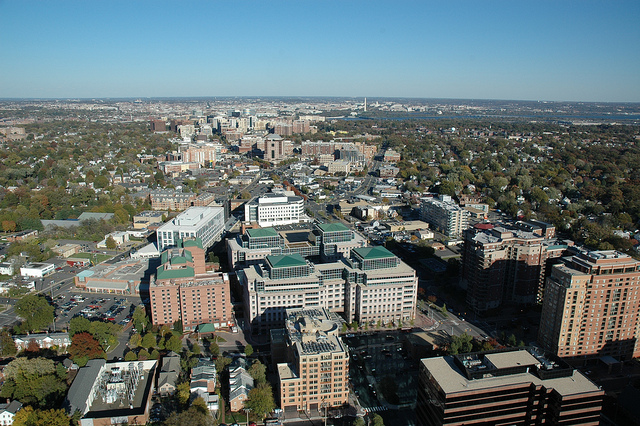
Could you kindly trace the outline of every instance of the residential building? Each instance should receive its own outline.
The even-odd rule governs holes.
[[[172,351],[162,357],[162,362],[158,378],[157,389],[159,394],[163,396],[170,396],[174,394],[176,390],[176,386],[179,375],[181,371],[180,360],[180,355]]]
[[[317,308],[286,309],[285,329],[287,362],[277,364],[279,399],[280,406],[286,412],[296,413],[301,410],[316,414],[325,408],[340,406],[348,403],[348,382],[349,360],[348,349],[339,336],[340,323],[327,309]]]
[[[19,335],[13,336],[14,343],[19,351],[26,349],[32,342],[42,349],[46,349],[56,347],[60,352],[65,352],[67,347],[71,344],[71,339],[68,333],[58,332],[60,333],[44,333],[25,335]]]
[[[6,401],[8,402],[0,404],[0,426],[9,426],[13,424],[14,419],[15,415],[22,407],[22,403],[16,400],[12,401],[8,400]]]
[[[467,290],[467,304],[473,311],[480,312],[495,309],[507,304],[518,305],[532,305],[541,303],[545,277],[550,262],[564,255],[573,242],[555,239],[548,239],[537,233],[530,232],[529,227],[501,224],[490,229],[473,228],[465,230],[463,234],[464,242],[462,250],[461,275],[462,284]]]
[[[248,398],[249,391],[254,388],[254,380],[247,371],[247,363],[245,357],[236,357],[229,366],[229,404],[232,412],[236,412],[241,411],[244,407],[244,403]]]
[[[0,262],[0,275],[5,275],[12,276],[14,273],[14,268],[12,264],[10,263],[4,262]]]
[[[383,161],[385,162],[389,162],[393,163],[398,162],[401,160],[401,156],[399,153],[392,149],[387,149],[384,154],[383,157]]]
[[[174,246],[178,240],[190,238],[199,238],[202,242],[203,248],[206,250],[214,244],[219,241],[224,231],[225,218],[223,206],[210,207],[191,207],[184,211],[174,218],[160,226],[157,231],[158,250],[162,252],[168,247]]]
[[[181,148],[182,160],[183,163],[198,163],[201,167],[212,168],[216,163],[217,159],[221,157],[223,149],[222,145],[218,143],[201,143],[197,144],[188,144]]]
[[[179,240],[177,246],[165,250],[161,256],[161,264],[157,269],[156,275],[152,277],[149,289],[151,312],[151,319],[154,325],[172,325],[177,321],[181,321],[183,328],[189,331],[195,330],[199,324],[213,323],[216,328],[234,326],[231,299],[230,285],[228,274],[211,272],[207,271],[205,260],[205,251],[200,240]]]
[[[379,168],[378,173],[380,178],[395,178],[401,170],[397,167],[389,165],[385,165],[385,166]]]
[[[332,174],[339,173],[343,173],[347,176],[350,172],[350,163],[347,161],[340,160],[338,161],[332,161],[327,164],[327,169],[328,173]]]
[[[554,265],[546,282],[543,305],[538,337],[538,342],[546,349],[561,357],[585,359],[591,357],[611,356],[623,360],[640,357],[640,323],[638,316],[640,309],[640,261],[618,251],[595,251],[581,250],[576,254],[564,259],[562,264]]]
[[[178,192],[174,190],[156,189],[149,192],[149,197],[152,209],[154,210],[169,211],[167,210],[176,211],[182,211],[190,207],[194,198],[197,196],[193,193],[186,193]]]
[[[460,237],[463,231],[468,228],[468,223],[469,213],[466,209],[461,208],[452,200],[450,196],[440,195],[439,198],[427,198],[422,200],[420,212],[421,219],[429,223],[435,229],[439,231],[449,238],[456,238]]]
[[[297,224],[308,220],[304,210],[304,199],[291,193],[269,193],[255,197],[245,204],[245,222],[257,222],[259,226],[264,227],[279,225]]]
[[[565,425],[599,425],[604,392],[579,371],[574,369],[559,359],[547,356],[542,352],[529,347],[480,353],[474,353],[422,359],[420,365],[417,410],[418,424],[424,426],[459,425],[533,425],[542,424]]]
[[[213,414],[215,419],[219,410],[219,398],[216,389],[216,378],[217,374],[215,364],[211,359],[205,358],[200,358],[197,365],[191,369],[190,386],[191,394],[193,398],[201,397],[204,400],[208,408]]]
[[[103,359],[88,360],[86,367],[80,368],[68,392],[64,403],[64,407],[69,415],[79,412],[79,424],[86,426],[107,426],[115,424],[144,425],[149,421],[149,411],[151,407],[151,399],[155,391],[155,381],[157,364],[157,360],[150,360],[130,362],[108,362]]]

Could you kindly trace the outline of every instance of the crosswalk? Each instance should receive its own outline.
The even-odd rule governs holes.
[[[363,409],[368,413],[371,412],[376,412],[387,411],[388,409],[387,407],[381,406],[377,406],[375,407],[367,407]]]

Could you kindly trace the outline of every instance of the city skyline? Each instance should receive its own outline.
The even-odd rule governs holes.
[[[0,2],[0,37],[3,47],[3,65],[0,69],[0,98],[84,98],[251,96],[384,97],[616,102],[640,102],[640,55],[640,30],[634,22],[640,11],[638,2],[551,2],[521,3],[497,1],[488,4],[468,1],[450,3],[373,1],[367,2],[251,2],[240,6],[235,2],[83,2],[73,1],[39,2]]]

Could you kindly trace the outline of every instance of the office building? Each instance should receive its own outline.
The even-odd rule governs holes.
[[[348,373],[349,357],[347,348],[338,335],[340,325],[326,309],[311,308],[309,309],[287,309],[285,325],[285,347],[288,362],[277,364],[279,399],[280,406],[286,412],[296,413],[301,410],[316,414],[323,414],[322,409],[348,404]]]
[[[191,206],[193,200],[197,195],[193,193],[186,193],[178,192],[174,190],[157,189],[150,191],[149,198],[151,204],[152,210],[170,211],[182,211]]]
[[[471,228],[463,231],[464,242],[462,252],[461,272],[462,284],[467,290],[467,305],[476,312],[482,312],[492,309],[496,309],[504,305],[532,305],[541,303],[547,265],[553,260],[561,257],[574,242],[555,239],[547,239],[543,235],[529,231],[527,227],[502,224],[488,229]]]
[[[255,197],[245,204],[245,222],[256,222],[259,226],[264,227],[279,225],[288,225],[308,221],[304,211],[304,198],[292,194],[282,193],[269,193]]]
[[[591,357],[611,356],[623,360],[640,357],[640,335],[638,314],[640,313],[640,261],[618,251],[593,251],[583,250],[574,255],[564,259],[564,263],[553,266],[545,287],[543,306],[539,329],[538,342],[546,349],[561,357],[585,359]]]
[[[200,240],[194,240],[179,240],[177,246],[165,250],[161,256],[161,264],[157,269],[156,275],[151,278],[149,289],[152,323],[159,326],[164,325],[172,325],[177,321],[181,321],[184,330],[193,331],[201,324],[214,324],[215,328],[234,326],[229,278],[227,274],[208,271],[205,262],[205,251]]]
[[[286,255],[268,255],[262,263],[242,269],[237,272],[239,281],[244,291],[245,313],[248,323],[254,332],[261,332],[283,326],[286,308],[324,308],[332,312],[343,312],[348,322],[371,323],[407,322],[414,318],[417,293],[417,279],[415,271],[383,247],[351,248],[351,258],[333,262],[316,264],[298,254]]]
[[[599,425],[604,392],[581,373],[559,359],[553,359],[532,348],[523,348],[482,353],[477,353],[422,359],[420,365],[417,411],[418,424],[424,426],[459,425],[533,425],[544,424],[573,426],[578,425]]]
[[[203,249],[207,249],[219,241],[224,231],[225,218],[224,213],[224,207],[218,206],[211,206],[207,207],[191,207],[184,211],[174,218],[160,226],[157,231],[158,250],[162,252],[168,247],[175,246],[178,240],[193,238],[198,238],[202,241]]]
[[[452,200],[450,196],[441,195],[437,198],[431,198],[423,199],[420,210],[421,219],[430,224],[432,228],[442,233],[449,238],[457,238],[461,236],[463,231],[468,228],[469,211],[461,208]]]

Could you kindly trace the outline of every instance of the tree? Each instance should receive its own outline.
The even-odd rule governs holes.
[[[260,360],[255,360],[249,368],[248,372],[254,380],[256,384],[266,383],[266,366],[259,361]]]
[[[232,359],[227,357],[218,357],[215,362],[217,372],[220,373],[224,370],[225,367],[231,363]]]
[[[141,349],[138,353],[138,359],[141,360],[148,360],[150,357],[150,353],[145,349]]]
[[[174,332],[181,334],[183,333],[183,328],[182,321],[180,320],[176,320],[173,325],[173,328]]]
[[[131,350],[125,354],[124,360],[129,362],[130,361],[134,361],[138,360],[138,357],[135,352]]]
[[[15,305],[15,312],[24,321],[20,324],[19,328],[21,332],[29,332],[42,330],[47,328],[54,320],[54,307],[49,304],[43,296],[30,294],[22,297]]]
[[[146,311],[144,305],[138,305],[135,309],[132,318],[134,328],[140,333],[144,333],[146,329],[150,324],[149,319],[146,314]]]
[[[170,351],[172,351],[178,353],[181,351],[182,347],[182,341],[179,336],[173,335],[165,342],[165,348]]]
[[[136,348],[140,346],[142,342],[142,338],[140,334],[139,333],[135,333],[133,334],[132,334],[129,340],[129,346],[132,348]]]
[[[5,381],[0,391],[0,397],[16,399],[25,404],[30,404],[40,407],[59,406],[66,392],[67,387],[65,381],[67,371],[63,368],[59,369],[54,361],[40,357],[35,358],[19,357],[8,364],[4,370]]]
[[[46,410],[34,409],[30,406],[26,406],[17,412],[13,421],[13,425],[18,426],[70,426],[70,418],[63,409],[50,409]]]
[[[253,348],[251,344],[247,344],[244,349],[245,355],[248,357],[250,357],[254,352]]]
[[[82,316],[76,316],[71,319],[69,323],[69,334],[72,338],[75,334],[85,332],[89,332],[91,323],[88,319]]]
[[[261,419],[263,418],[275,408],[275,404],[271,387],[268,383],[262,383],[249,391],[248,399],[245,402],[245,407],[249,409],[257,416]]]
[[[106,240],[105,245],[106,243],[106,248],[110,250],[115,250],[117,246],[117,244],[114,238],[110,235],[109,235]]]
[[[352,426],[365,426],[365,422],[363,418],[361,417],[357,417],[353,423],[352,422]]]
[[[176,395],[178,403],[182,406],[186,406],[190,398],[191,393],[190,388],[190,386],[188,382],[185,382],[178,384],[176,388]]]
[[[209,351],[212,356],[217,357],[220,353],[220,349],[218,343],[214,340],[215,341],[211,341],[209,345]]]
[[[374,426],[384,426],[384,421],[382,417],[378,414],[376,413],[375,412],[371,418],[371,425]]]
[[[209,412],[204,413],[202,410],[202,403],[196,403],[197,399],[196,399],[193,406],[179,413],[175,412],[170,415],[163,423],[164,426],[215,426],[217,423]]]
[[[7,357],[11,357],[15,356],[17,352],[17,348],[13,339],[11,335],[8,330],[4,329],[0,333],[0,357],[4,358]]]
[[[73,335],[71,344],[68,349],[71,358],[78,366],[83,367],[89,359],[106,358],[106,353],[97,340],[88,332],[81,332]]]
[[[148,333],[144,335],[142,339],[141,346],[145,348],[151,348],[155,347],[157,343],[156,341],[156,337],[152,333]]]

